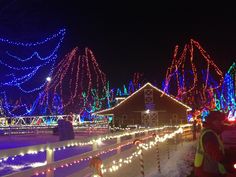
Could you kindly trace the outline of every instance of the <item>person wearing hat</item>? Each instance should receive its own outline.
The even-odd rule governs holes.
[[[224,113],[217,111],[213,111],[209,113],[210,114],[206,117],[206,121],[199,137],[194,163],[194,173],[196,177],[230,177],[231,175],[227,173],[224,166],[222,162],[224,159],[224,149],[222,141],[219,136],[221,133],[223,129],[224,125],[224,120],[226,119],[226,115]]]

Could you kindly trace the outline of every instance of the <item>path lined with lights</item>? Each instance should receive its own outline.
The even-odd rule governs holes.
[[[86,146],[96,144],[98,144],[107,140],[109,140],[123,137],[127,136],[131,136],[137,134],[141,134],[149,131],[162,130],[166,128],[177,127],[175,126],[164,126],[162,127],[153,128],[142,130],[136,130],[129,132],[113,134],[100,136],[101,137],[92,137],[85,141],[78,140],[74,140],[64,141],[53,143],[44,144],[32,146],[22,147],[11,149],[2,149],[0,152],[0,162],[7,161],[10,157],[13,161],[14,160],[16,156],[23,156],[27,154],[36,154],[41,152],[45,152],[48,148],[54,150],[52,151],[63,150],[70,147]]]
[[[30,170],[31,172],[29,173],[40,174],[44,174],[48,171],[48,172],[53,171],[60,167],[61,168],[71,166],[74,164],[76,164],[90,160],[93,156],[97,156],[102,154],[106,154],[110,152],[132,144],[133,143],[129,141],[131,140],[127,140],[118,145],[117,144],[113,145],[108,146],[110,147],[106,147],[102,148],[105,150],[97,151],[87,152],[83,154],[77,156],[62,160],[54,162],[51,164],[47,165],[47,167],[43,166],[44,167],[39,167],[31,169]],[[161,127],[162,129],[158,128],[153,128],[152,131],[159,130],[161,130],[166,127]],[[113,137],[124,137],[121,135],[116,135]],[[172,126],[172,128],[177,128],[176,126]],[[147,138],[152,138],[152,136],[148,136]],[[49,170],[44,170],[42,172],[42,169],[45,169],[45,168]],[[188,126],[190,125],[186,125],[184,126]],[[99,142],[101,140],[100,138]],[[146,131],[141,131],[144,132]],[[38,172],[35,171],[37,170]],[[33,153],[32,151],[31,153]]]
[[[82,162],[85,162],[91,159],[92,157],[97,156],[104,154],[106,154],[115,150],[119,151],[120,148],[123,147],[127,146],[132,144],[133,140],[127,140],[123,141],[121,142],[123,143],[111,145],[105,147],[100,150],[87,152],[86,153],[75,156],[62,160],[58,161],[48,164],[45,166],[34,168],[21,172],[19,174],[43,175],[50,172],[54,171],[59,168],[69,167]],[[170,134],[169,136],[165,135],[164,137],[166,137],[164,139],[160,137],[158,138],[160,139],[156,140],[160,142],[163,141],[168,137],[170,137]],[[151,136],[149,135],[145,137],[142,139],[146,140],[154,137]],[[18,173],[9,175],[11,176],[17,176]],[[176,129],[178,127],[172,126],[174,127],[171,127]],[[155,131],[155,129],[152,129],[152,131]],[[188,125],[187,125],[185,126],[190,126]]]
[[[121,157],[119,160],[115,161],[110,165],[104,166],[103,164],[102,167],[102,173],[114,172],[121,168],[123,165],[127,164],[132,163],[132,160],[136,157],[137,157],[142,153],[142,149],[146,151],[154,147],[157,143],[161,142],[165,142],[168,138],[169,139],[173,138],[176,134],[183,133],[183,129],[181,128],[179,128],[179,129],[169,134],[165,134],[165,135],[161,137],[158,134],[155,138],[154,141],[151,141],[147,143],[140,143],[138,146],[136,151],[129,156],[123,159]]]

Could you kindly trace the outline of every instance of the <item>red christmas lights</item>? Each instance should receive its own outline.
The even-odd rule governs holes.
[[[92,95],[92,89],[96,89],[96,94],[103,93],[105,88],[106,82],[106,78],[105,74],[101,71],[93,53],[90,49],[86,48],[83,53],[76,47],[62,59],[55,69],[56,73],[54,73],[50,83],[49,83],[45,90],[45,96],[41,100],[41,104],[48,102],[50,92],[51,93],[56,94],[56,93],[60,95],[63,103],[63,108],[68,112],[74,110],[79,114],[87,107],[91,104],[91,99],[93,99],[94,95]],[[99,94],[95,96],[100,96]]]
[[[185,44],[184,48],[183,48],[182,52],[179,52],[179,47],[180,46],[176,45],[171,66],[167,69],[165,82],[165,86],[164,91],[168,93],[170,89],[170,91],[177,99],[184,102],[195,110],[201,110],[205,108],[209,109],[213,109],[215,107],[214,100],[214,91],[220,87],[223,81],[223,74],[221,70],[217,66],[211,58],[209,54],[205,51],[199,43],[193,39],[191,39],[189,44]],[[216,81],[218,85],[214,85],[209,82],[209,78],[211,75]],[[204,60],[195,60],[199,58],[199,57]],[[198,53],[195,52],[197,48]]]

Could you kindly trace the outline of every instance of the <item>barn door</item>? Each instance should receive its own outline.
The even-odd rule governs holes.
[[[158,126],[158,115],[157,111],[152,111],[150,115],[150,122],[152,126]]]
[[[143,111],[141,116],[142,118],[142,125],[146,127],[153,127],[158,125],[158,115],[157,111],[151,111],[148,113],[144,112]]]

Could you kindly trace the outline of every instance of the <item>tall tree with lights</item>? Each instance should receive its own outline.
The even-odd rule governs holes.
[[[220,88],[223,82],[223,76],[222,72],[214,62],[210,56],[196,40],[191,39],[189,43],[184,46],[182,52],[180,52],[180,46],[176,45],[171,66],[167,69],[164,87],[164,91],[175,96],[177,99],[182,101],[193,108],[193,114],[200,113],[204,110],[213,110],[215,107],[214,92]],[[211,82],[212,77],[215,83]]]
[[[43,91],[48,82],[46,78],[51,76],[55,67],[56,60],[58,51],[63,41],[65,33],[65,29],[61,29],[56,33],[36,42],[27,42],[15,41],[4,38],[0,38],[0,53],[1,57],[0,62],[0,70],[1,74],[0,83],[0,97],[3,101],[3,106],[5,111],[7,115],[12,117],[16,116],[20,116],[33,114],[34,111],[32,106],[32,102],[37,98],[39,93]],[[20,102],[16,100],[22,100]]]
[[[228,112],[236,109],[236,97],[235,99],[236,93],[236,65],[234,62],[230,67],[226,74],[225,73],[224,80],[222,86],[220,90],[221,90],[219,95],[215,95],[216,107],[217,110],[223,110],[224,112]]]
[[[50,93],[57,94],[59,95],[62,101],[63,108],[65,113],[73,112],[79,114],[84,114],[84,112],[90,113],[99,109],[102,107],[103,102],[102,98],[104,98],[106,93],[106,77],[99,67],[99,66],[92,51],[88,48],[81,50],[77,47],[76,47],[63,58],[55,68],[55,71],[52,76],[51,81],[44,90],[45,94],[41,101],[43,102],[47,102]],[[49,107],[52,106],[52,99],[49,99]]]

